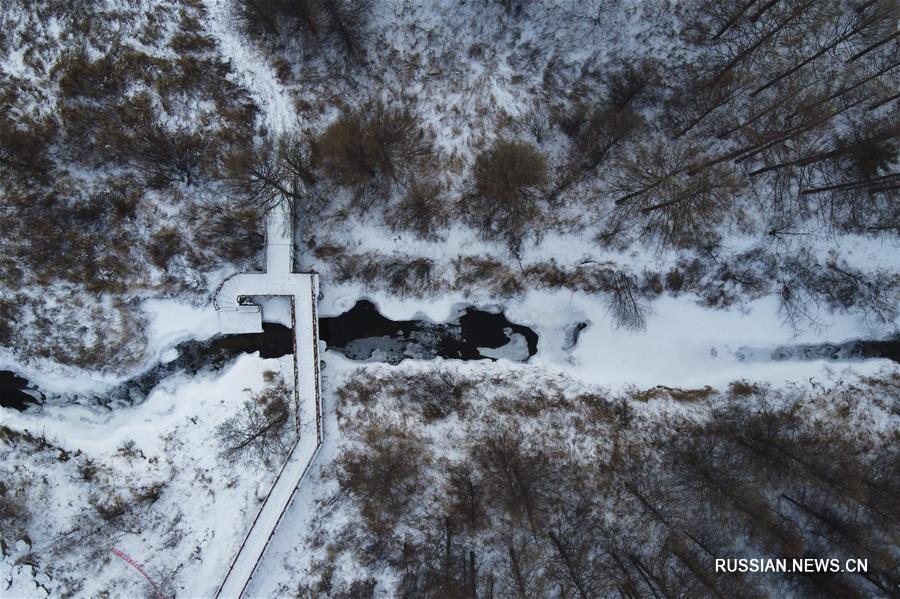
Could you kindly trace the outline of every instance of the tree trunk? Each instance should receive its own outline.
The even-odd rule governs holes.
[[[516,585],[516,589],[520,598],[521,599],[528,599],[528,596],[524,580],[516,553],[511,544],[508,548],[508,552],[510,559],[511,568]]]
[[[552,532],[548,532],[548,536],[558,553],[581,599],[591,599],[591,595],[587,591],[582,580],[579,572],[578,572],[567,551],[557,536]]]
[[[817,0],[809,0],[794,10],[782,23],[763,35],[748,47],[740,52],[727,63],[720,71],[716,78],[720,78],[769,39],[778,33],[791,22],[801,13],[814,3]]]
[[[799,192],[800,195],[807,195],[833,191],[839,191],[863,188],[868,188],[893,183],[895,182],[900,183],[900,173],[893,173],[885,176],[833,185],[816,188],[804,189]]]
[[[844,62],[851,63],[870,52],[900,36],[900,32],[895,31],[893,34],[865,48],[864,49],[848,59]]]
[[[712,39],[717,39],[737,23],[737,22],[743,15],[757,0],[749,0],[742,5],[714,35]]]

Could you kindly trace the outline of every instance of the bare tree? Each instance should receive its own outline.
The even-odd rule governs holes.
[[[235,8],[243,31],[249,35],[265,38],[287,38],[299,35],[317,45],[329,40],[337,40],[347,57],[358,59],[363,56],[367,25],[371,4],[369,0],[352,1],[348,0],[234,0]]]
[[[232,459],[248,455],[267,461],[283,459],[290,449],[291,439],[289,422],[290,412],[288,399],[289,391],[282,380],[245,402],[240,413],[230,418],[218,427],[217,435],[223,447],[222,452],[227,458]]]
[[[367,429],[364,436],[364,445],[360,451],[346,451],[338,457],[336,469],[337,478],[343,490],[361,502],[363,513],[372,527],[377,528],[382,524],[399,516],[410,502],[417,496],[422,482],[420,478],[423,468],[429,464],[430,456],[422,439],[409,432],[395,426],[377,424]]]
[[[249,200],[250,204],[262,210],[266,210],[279,201],[287,200],[295,204],[310,204],[314,196],[313,189],[317,179],[312,167],[311,151],[308,143],[298,135],[286,134],[274,140],[265,140],[247,151],[233,154],[228,158],[226,165],[229,187],[237,197]]]
[[[645,315],[648,309],[640,297],[640,291],[636,278],[620,271],[615,271],[609,279],[610,289],[608,293],[608,301],[610,312],[614,321],[618,326],[630,330],[643,330],[646,326],[646,320]]]
[[[542,523],[545,509],[549,503],[555,491],[554,484],[555,477],[553,467],[548,457],[539,450],[526,448],[520,434],[511,431],[502,431],[485,439],[473,449],[474,457],[483,472],[483,476],[491,497],[496,497],[498,502],[509,516],[517,520],[524,521],[532,531],[537,531]]]
[[[692,145],[639,145],[617,162],[617,187],[623,191],[634,190],[617,199],[613,217],[628,221],[640,220],[649,234],[664,244],[690,244],[701,240],[710,223],[719,220],[742,187],[742,183],[729,166],[714,164],[717,160],[702,161],[703,151]]]
[[[785,260],[781,267],[783,274],[780,296],[782,313],[786,321],[796,328],[808,321],[815,322],[814,309],[823,305],[833,310],[845,311],[853,308],[864,316],[873,329],[893,320],[897,313],[896,295],[900,282],[897,277],[885,272],[878,272],[868,275],[844,264],[839,264],[833,260],[821,263],[805,250],[796,253]]]

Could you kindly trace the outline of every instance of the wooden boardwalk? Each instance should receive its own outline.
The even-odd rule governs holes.
[[[224,599],[240,598],[245,591],[300,482],[308,471],[322,443],[322,416],[318,348],[318,322],[317,318],[318,279],[316,273],[294,273],[290,206],[285,201],[271,209],[267,216],[266,272],[237,274],[224,281],[215,294],[214,303],[219,313],[222,333],[261,332],[263,315],[258,306],[247,305],[243,298],[283,296],[290,300],[294,339],[294,392],[297,439],[229,566],[215,596]]]

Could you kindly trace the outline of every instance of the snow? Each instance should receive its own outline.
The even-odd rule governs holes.
[[[242,356],[224,372],[187,377],[177,376],[163,381],[141,405],[101,415],[80,406],[46,405],[40,414],[20,413],[5,409],[0,410],[4,426],[17,430],[40,431],[48,438],[104,467],[109,467],[115,487],[122,490],[161,479],[167,480],[163,492],[138,530],[116,533],[114,545],[142,564],[159,583],[162,572],[178,572],[166,581],[181,597],[211,596],[258,507],[258,489],[268,487],[275,475],[270,469],[226,463],[220,457],[214,428],[242,407],[242,403],[265,386],[264,372],[276,371],[286,380],[293,380],[292,358],[262,359],[256,354]],[[29,466],[45,472],[46,492],[30,497],[29,506],[35,513],[30,532],[35,545],[29,550],[43,552],[54,537],[84,517],[87,497],[97,483],[82,482],[65,471],[66,466],[57,461],[31,460]],[[73,572],[85,585],[79,595],[96,596],[107,588],[116,596],[140,596],[146,584],[133,569],[111,556],[94,565],[81,564],[78,554],[67,554],[58,558],[54,572]],[[50,588],[51,597],[62,594],[45,575],[10,565],[20,552],[14,552],[4,560],[4,596],[16,596],[11,589],[21,590],[23,596],[39,596],[26,591],[37,581]],[[174,525],[183,539],[174,547],[164,545]],[[4,476],[11,482],[11,455],[4,458]],[[127,446],[141,457],[123,458],[119,449]],[[106,552],[108,548],[90,546],[82,549]],[[95,542],[105,542],[102,534]]]
[[[271,368],[294,380],[292,357],[272,361],[244,355],[224,372],[164,380],[142,404],[101,415],[86,407],[47,405],[39,415],[0,410],[4,426],[43,432],[67,447],[111,465],[123,485],[171,474],[172,478],[156,510],[185,513],[184,538],[172,549],[161,542],[163,522],[117,539],[117,545],[157,574],[184,565],[173,578],[180,596],[211,596],[246,534],[247,551],[235,565],[234,584],[244,584],[263,551],[267,552],[249,586],[251,596],[281,596],[285,582],[315,575],[305,538],[328,507],[319,502],[333,489],[323,475],[341,444],[332,386],[325,395],[324,443],[318,450],[314,399],[315,330],[315,275],[292,275],[291,235],[272,218],[267,219],[267,275],[239,275],[227,291],[249,294],[262,309],[262,321],[291,325],[291,303],[279,294],[293,296],[298,312],[301,435],[254,527],[249,527],[276,473],[254,464],[237,469],[220,463],[212,430],[263,385],[262,372]],[[359,284],[336,284],[326,275],[330,265],[302,255],[304,269],[323,269],[324,298],[319,308],[325,316],[341,314],[364,298],[375,303],[383,315],[394,320],[425,319],[440,323],[453,319],[465,305],[504,310],[509,320],[533,328],[539,335],[538,353],[525,365],[510,363],[528,353],[524,337],[514,333],[505,347],[480,350],[497,364],[405,361],[398,369],[449,367],[510,377],[570,377],[575,382],[618,390],[628,386],[721,387],[734,380],[810,385],[833,376],[836,369],[859,376],[897,369],[884,359],[849,362],[741,359],[742,350],[752,347],[755,356],[785,344],[846,341],[870,334],[854,314],[822,314],[823,324],[794,333],[780,318],[776,298],[767,297],[716,311],[702,306],[691,294],[654,300],[645,331],[618,329],[609,315],[605,297],[564,290],[531,290],[512,300],[499,299],[483,289],[447,292],[426,298],[399,297],[390,289],[371,289]],[[562,13],[575,10],[576,4],[535,6],[553,16],[542,26],[498,34],[502,12],[488,22],[481,9],[455,3],[389,3],[375,16],[380,57],[369,80],[346,82],[348,88],[397,85],[397,66],[381,60],[395,51],[414,75],[402,88],[421,117],[436,129],[437,146],[464,166],[446,174],[451,192],[457,193],[476,149],[514,130],[502,122],[535,109],[542,72],[549,68],[550,53],[561,70],[597,51],[594,63],[611,64],[627,46],[634,57],[680,53],[673,31],[647,40],[647,30],[667,21],[678,28],[674,2],[661,9],[664,18],[650,18],[648,7],[632,6],[611,15],[602,36],[585,20],[564,30]],[[264,55],[236,32],[229,0],[204,0],[208,16],[204,23],[233,69],[232,78],[249,92],[260,108],[261,124],[274,134],[296,130],[299,120],[294,97],[312,105],[347,90],[280,81]],[[391,232],[376,219],[317,224],[353,251],[429,257],[442,266],[457,255],[487,255],[514,264],[504,249],[455,224],[441,241],[424,241]],[[524,249],[525,265],[555,258],[568,267],[586,260],[665,273],[683,254],[639,244],[624,250],[597,247],[589,214],[570,230],[549,230]],[[864,271],[897,270],[898,241],[861,235],[815,236],[782,244],[726,230],[720,249],[727,256],[761,245],[789,255],[804,246],[822,261],[833,254]],[[176,299],[152,299],[140,304],[148,318],[146,359],[141,368],[178,357],[174,346],[188,339],[207,339],[223,330],[213,305],[198,306]],[[96,393],[108,389],[133,373],[102,374],[38,359],[24,365],[0,347],[0,369],[12,369],[49,393]],[[83,507],[87,491],[60,467],[39,465],[50,482],[49,503],[33,549],[20,542],[16,555],[35,549],[67,528]],[[75,577],[86,579],[83,594],[139,595],[144,589],[136,573],[119,560],[95,566],[69,565]],[[4,558],[4,596],[33,596],[44,585],[58,584],[41,572]],[[482,40],[458,24],[468,19],[477,24],[477,32],[505,41],[490,61],[472,61],[461,49],[472,48]],[[543,39],[554,39],[558,46],[525,72],[516,66],[517,55]],[[354,372],[358,365],[326,351],[327,386]],[[165,472],[143,461],[126,463],[117,454],[120,445],[131,442],[147,456],[169,465]],[[26,76],[23,48],[8,55],[8,72]],[[338,108],[329,105],[308,116],[320,127],[334,117]],[[681,409],[653,399],[640,408],[650,413]],[[568,342],[575,323],[589,322],[573,348]],[[162,204],[159,210],[174,219],[180,209]],[[550,140],[542,146],[552,155],[560,143]],[[342,512],[329,526],[341,527],[348,516]],[[58,22],[48,24],[53,38],[60,38]],[[268,539],[286,505],[287,509],[275,535]],[[236,586],[225,586],[224,595],[235,595]],[[880,333],[898,329],[895,321]],[[14,455],[24,465],[30,456]],[[524,77],[518,88],[510,80]]]
[[[391,390],[374,385],[375,400],[366,407],[342,405],[340,417],[337,411],[339,400],[334,392],[347,382],[365,380],[368,375],[392,376],[445,369],[483,382],[472,394],[471,404],[476,412],[462,422],[453,417],[435,423],[415,422],[416,433],[427,436],[443,457],[453,458],[454,447],[464,445],[460,437],[496,424],[496,413],[491,403],[493,397],[525,397],[534,389],[571,398],[581,393],[597,393],[606,397],[615,397],[622,389],[607,390],[585,383],[582,378],[542,365],[505,362],[438,360],[430,362],[408,360],[397,366],[355,363],[334,352],[324,352],[324,438],[322,447],[303,484],[298,490],[247,591],[250,597],[279,597],[294,591],[298,583],[314,584],[322,574],[322,562],[334,545],[347,548],[347,541],[341,538],[348,527],[355,527],[358,516],[338,492],[337,484],[328,469],[342,450],[350,447],[344,427],[353,429],[358,436],[371,418],[378,416],[389,419],[417,418],[403,411],[410,407],[396,398]],[[608,440],[574,430],[567,422],[576,415],[559,406],[545,408],[549,413],[520,422],[525,436],[529,427],[541,427],[561,436],[560,448],[581,455],[587,464],[597,459]],[[663,398],[655,398],[645,402],[630,402],[640,419],[671,421],[700,418],[719,401],[682,403]],[[381,596],[392,596],[391,571],[371,568],[338,556],[333,581],[378,576]],[[896,366],[881,363],[875,368],[864,368],[862,373],[855,366],[835,372],[823,367],[819,381],[796,380],[798,387],[809,388],[817,384],[832,385],[841,380],[852,386],[865,373],[886,376],[897,371]],[[853,408],[863,419],[857,423],[861,430],[890,430],[893,425],[882,421],[868,422],[866,416],[883,417],[891,402],[873,408],[861,398]],[[820,417],[840,406],[821,409]],[[633,434],[638,434],[640,426],[632,423]]]
[[[739,353],[746,347],[774,349],[779,346],[800,343],[839,342],[856,339],[867,333],[853,314],[830,313],[820,327],[805,329],[796,334],[780,319],[776,297],[769,296],[738,306],[713,310],[700,305],[696,296],[661,297],[652,303],[646,330],[630,331],[617,328],[610,316],[605,297],[564,290],[531,290],[521,297],[504,302],[506,316],[513,322],[531,327],[539,334],[538,351],[530,363],[570,374],[588,382],[608,386],[636,385],[649,388],[660,384],[674,386],[717,385],[744,378],[777,384],[818,376],[834,364],[826,360],[745,361]],[[420,299],[394,297],[388,292],[364,291],[353,285],[331,285],[326,289],[321,309],[323,313],[336,314],[348,310],[361,296],[372,301],[383,315],[394,320],[424,318],[437,322],[449,321],[466,305],[495,308],[498,300],[489,296],[471,297],[453,293]],[[861,372],[869,372],[885,366],[886,360],[867,360],[851,364]],[[590,322],[573,349],[568,344],[573,326],[580,322]],[[482,349],[482,355],[498,357]]]
[[[242,273],[227,279],[217,292],[216,304],[221,316],[226,317],[243,308],[237,301],[239,297],[262,296],[269,298],[262,310],[262,318],[281,318],[289,326],[294,326],[295,348],[293,372],[299,437],[278,474],[250,528],[236,552],[221,586],[216,593],[217,597],[238,597],[242,595],[280,522],[283,515],[315,456],[322,441],[320,391],[316,301],[318,294],[317,275],[293,273],[293,249],[290,205],[283,200],[267,213],[266,273]]]
[[[235,28],[228,0],[204,0],[209,17],[205,24],[213,36],[218,42],[222,52],[237,74],[238,83],[248,90],[260,108],[264,122],[269,131],[276,134],[286,131],[298,123],[298,118],[292,100],[262,56],[249,46],[248,42],[240,37]]]
[[[508,328],[504,331],[510,339],[508,343],[498,348],[479,347],[478,350],[481,355],[492,358],[499,359],[504,359],[512,361],[524,361],[529,357],[528,350],[527,341],[523,334],[513,333]]]
[[[220,333],[218,317],[212,305],[198,307],[175,299],[152,299],[143,301],[141,307],[150,319],[145,330],[147,337],[146,353],[148,357],[140,366],[129,371],[114,373],[103,373],[65,365],[46,359],[29,360],[26,364],[6,348],[0,348],[0,370],[12,370],[45,392],[62,395],[103,393],[131,377],[159,362],[169,362],[178,356],[173,354],[175,345],[191,339],[204,340]]]
[[[252,303],[260,306],[262,313],[262,321],[279,324],[288,327],[292,326],[291,304],[288,298],[282,296],[276,297],[255,296],[250,298]]]
[[[219,333],[217,316],[213,305],[206,305],[199,307],[176,300],[166,299],[153,299],[142,302],[142,308],[151,318],[147,331],[149,345],[151,353],[158,354],[167,348],[190,339],[202,340],[207,339]]]
[[[301,486],[310,466],[314,461],[318,452],[316,438],[315,421],[307,422],[298,444],[294,446],[276,479],[275,483],[266,497],[248,533],[240,547],[240,551],[230,568],[224,582],[217,592],[216,596],[225,598],[240,597],[250,581],[259,560],[263,555],[272,536],[276,532],[286,510],[293,499],[297,489]]]
[[[350,284],[328,284],[319,305],[320,314],[324,317],[337,316],[349,310],[361,299],[369,300],[378,307],[379,313],[393,320],[427,319],[433,322],[446,322],[458,314],[461,306],[472,305],[463,293],[450,293],[422,298],[408,298],[398,297],[388,293],[365,289],[361,286]]]
[[[280,596],[285,592],[277,586],[290,578],[286,571],[303,572],[301,576],[312,575],[309,568],[312,555],[298,542],[321,516],[321,506],[316,505],[316,499],[330,487],[323,481],[324,469],[333,461],[340,439],[336,418],[333,388],[329,381],[339,380],[359,366],[333,352],[326,352],[322,356],[325,367],[323,373],[325,393],[323,397],[323,442],[302,484],[297,489],[279,527],[278,532],[270,541],[264,558],[260,563],[246,591],[247,597]]]
[[[540,337],[537,355],[532,358],[533,363],[559,369],[587,382],[608,386],[635,385],[646,388],[657,385],[684,386],[724,385],[733,380],[746,379],[779,385],[819,375],[833,363],[825,361],[746,362],[740,359],[738,351],[742,346],[771,347],[793,343],[840,341],[859,337],[858,322],[851,316],[833,315],[829,324],[820,330],[808,330],[795,337],[779,318],[776,299],[769,297],[749,303],[746,309],[712,310],[699,306],[693,297],[663,297],[652,303],[653,313],[648,317],[646,331],[629,331],[615,328],[602,299],[577,293],[530,292],[524,301],[510,306],[506,314],[512,321],[534,327]],[[581,332],[578,342],[573,350],[565,351],[567,327],[579,321],[591,321],[591,325]],[[861,372],[870,372],[885,366],[885,360],[870,360],[853,366]]]
[[[101,392],[109,389],[118,382],[119,377],[63,365],[47,359],[29,361],[28,365],[24,364],[6,348],[0,348],[0,370],[9,370],[26,379],[33,385],[51,393],[88,393]]]
[[[295,380],[300,428],[298,443],[293,447],[272,488],[268,494],[229,569],[226,577],[216,596],[225,597],[238,597],[248,583],[272,536],[276,532],[282,516],[315,456],[322,439],[319,419],[320,415],[319,367],[316,307],[312,300],[317,294],[316,275],[282,275],[281,286],[288,285],[293,294],[294,307],[296,311],[295,330],[295,369],[291,373]],[[275,273],[268,273],[270,280]]]

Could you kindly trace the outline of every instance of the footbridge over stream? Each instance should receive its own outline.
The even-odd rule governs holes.
[[[323,433],[318,348],[318,322],[317,318],[318,282],[316,273],[293,273],[293,255],[292,210],[289,202],[283,201],[274,206],[266,215],[266,270],[262,273],[241,273],[226,279],[215,293],[214,300],[223,333],[249,333],[262,332],[263,313],[260,306],[252,303],[254,297],[286,297],[290,303],[294,343],[294,408],[297,439],[228,568],[215,596],[225,599],[236,599],[243,595],[266,549],[294,495],[320,447]]]

